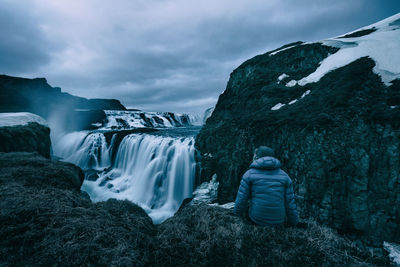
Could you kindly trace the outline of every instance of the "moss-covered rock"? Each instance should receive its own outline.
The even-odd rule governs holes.
[[[188,205],[179,210],[177,214],[160,225],[158,231],[157,242],[160,247],[155,253],[155,266],[162,266],[291,266],[353,266],[384,265],[388,263],[386,257],[378,257],[357,248],[354,243],[345,238],[341,237],[331,229],[319,225],[313,221],[308,221],[306,229],[300,228],[279,228],[255,226],[250,224],[242,218],[235,217],[230,211],[222,208],[205,205],[193,206]]]
[[[127,201],[110,200],[93,204],[79,190],[83,176],[80,168],[68,163],[52,161],[31,153],[0,153],[0,266],[207,266],[279,266],[386,265],[388,258],[383,256],[374,256],[328,228],[319,226],[316,222],[308,222],[308,229],[296,228],[265,228],[251,225],[243,219],[235,216],[227,209],[205,205],[193,206],[186,205],[181,207],[175,216],[157,226],[153,225],[151,218],[140,207]]]
[[[0,127],[0,152],[36,152],[45,157],[49,159],[51,150],[50,129],[46,126],[42,125],[35,122],[31,122],[26,125],[21,125],[4,127]]]
[[[80,266],[86,265],[107,266],[141,266],[148,265],[151,261],[154,248],[153,237],[155,233],[155,228],[149,216],[139,207],[127,201],[112,200],[94,204],[81,196],[80,189],[83,179],[83,174],[79,167],[66,163],[51,161],[36,154],[24,153],[0,153],[0,266]]]
[[[219,194],[219,203],[229,202],[235,199],[241,176],[249,166],[254,149],[260,145],[267,145],[273,147],[283,164],[283,168],[293,180],[301,214],[312,217],[359,238],[371,238],[373,245],[380,246],[382,240],[400,240],[400,107],[400,80],[394,80],[390,86],[385,86],[378,75],[373,72],[376,63],[368,57],[361,58],[343,67],[333,70],[321,78],[318,82],[290,87],[286,86],[289,80],[298,80],[314,72],[323,59],[338,50],[318,43],[297,45],[273,55],[269,53],[257,56],[245,62],[232,73],[225,92],[221,95],[213,113],[197,136],[196,145],[201,154],[202,181],[207,180],[216,172],[220,183]],[[278,103],[287,103],[278,110],[271,109]],[[297,98],[297,103],[288,104]],[[308,96],[300,97],[308,91]],[[289,77],[281,76],[284,72]]]

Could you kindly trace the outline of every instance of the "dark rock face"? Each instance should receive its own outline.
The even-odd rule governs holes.
[[[13,126],[7,127],[0,127],[0,152],[36,152],[45,157],[48,158],[50,157],[51,144],[50,135],[50,129],[47,127],[34,122],[26,125]]]
[[[76,109],[103,110],[109,109],[118,110],[127,110],[118,100],[112,99],[88,99],[71,95],[67,93],[63,93],[59,87],[51,87],[44,78],[29,79],[0,75],[0,112],[7,112],[28,111],[39,115],[47,119],[54,114],[58,115]]]
[[[241,176],[246,170],[251,162],[253,150],[260,145],[267,145],[273,147],[283,164],[283,168],[293,179],[301,214],[309,215],[342,231],[362,238],[369,237],[378,245],[381,240],[400,240],[400,123],[400,81],[396,80],[387,88],[372,70],[376,62],[368,58],[362,58],[348,65],[330,72],[318,82],[303,86],[285,87],[290,78],[283,78],[283,82],[278,82],[277,77],[286,72],[294,80],[305,77],[316,69],[320,61],[330,53],[335,53],[337,49],[317,44],[306,44],[292,47],[273,56],[266,54],[257,56],[245,62],[232,73],[225,92],[221,95],[213,113],[197,137],[196,145],[201,153],[202,180],[209,180],[213,173],[217,173],[220,182],[219,195],[219,202],[227,202],[235,199]],[[287,103],[293,99],[298,99],[297,103],[285,106],[277,110],[270,110],[276,103]],[[304,98],[300,97],[309,89],[311,93]]]
[[[37,155],[28,153],[0,153],[0,266],[81,266],[85,265],[100,266],[140,266],[149,265],[153,249],[153,237],[155,233],[155,229],[150,218],[141,208],[127,201],[112,200],[94,204],[81,196],[80,187],[83,181],[83,173],[80,168],[68,163],[51,161]]]

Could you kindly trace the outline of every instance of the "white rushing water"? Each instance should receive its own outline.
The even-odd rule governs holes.
[[[75,132],[69,133],[61,137],[61,138],[54,146],[54,154],[57,156],[62,157],[63,160],[76,164],[84,170],[92,169],[100,171],[111,166],[111,155],[112,145],[114,140],[112,140],[111,145],[107,145],[104,135],[101,133],[90,133],[83,131],[79,132]]]
[[[111,110],[105,110],[107,118],[107,123],[100,128],[103,129],[122,129],[141,128],[146,127],[163,128],[180,127],[198,125],[202,124],[201,117],[193,115],[176,113],[166,112],[153,112],[133,111]]]
[[[85,170],[97,170],[99,177],[95,179],[85,179],[82,189],[88,193],[93,201],[102,201],[112,198],[129,200],[141,206],[149,215],[155,223],[160,223],[174,214],[184,199],[192,195],[196,166],[194,158],[194,137],[177,138],[144,134],[133,134],[125,136],[119,145],[114,161],[112,156],[115,134],[108,145],[103,133],[74,132],[64,136],[54,145],[54,154],[61,157],[65,160],[76,164]]]

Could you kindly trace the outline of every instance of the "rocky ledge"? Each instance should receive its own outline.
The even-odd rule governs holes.
[[[20,112],[22,113],[0,113],[0,152],[15,152],[19,151],[32,152],[36,152],[45,157],[49,158],[50,156],[51,145],[50,134],[50,129],[44,119],[32,113]]]
[[[157,226],[153,225],[149,216],[139,207],[127,201],[110,200],[93,204],[81,194],[80,187],[83,181],[83,173],[80,168],[68,163],[53,161],[32,153],[0,153],[0,265],[5,266],[94,266],[172,266],[244,266],[281,265],[388,265],[388,258],[375,256],[358,248],[350,241],[340,236],[333,231],[314,222],[308,222],[308,228],[264,228],[251,225],[242,219],[234,216],[226,209],[204,205],[182,207],[175,216]]]

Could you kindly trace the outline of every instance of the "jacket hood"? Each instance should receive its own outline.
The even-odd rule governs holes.
[[[277,169],[281,167],[281,164],[279,160],[273,157],[272,157],[266,156],[268,157],[263,157],[253,161],[250,166],[250,168],[260,169],[267,170],[272,170]]]

